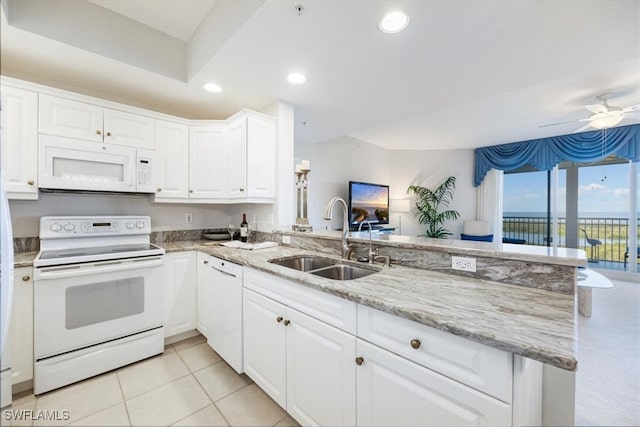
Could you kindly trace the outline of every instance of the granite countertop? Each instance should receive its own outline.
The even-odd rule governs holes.
[[[380,267],[380,272],[356,280],[338,281],[328,279],[269,263],[269,259],[305,254],[319,255],[313,252],[284,246],[253,251],[211,245],[199,249],[212,255],[247,266],[387,312],[503,350],[511,352],[567,370],[576,370],[577,332],[574,297],[560,293],[398,266]],[[325,258],[339,258],[321,254]]]
[[[497,258],[545,263],[550,264],[572,266],[587,266],[587,258],[584,250],[568,248],[555,248],[543,246],[511,244],[506,244],[499,242],[485,242],[451,239],[435,239],[418,236],[392,235],[377,233],[373,233],[372,240],[377,246],[385,246],[409,249],[425,249],[442,252],[454,252],[461,255]],[[283,233],[287,235],[320,239],[338,240],[342,237],[340,231],[326,231],[310,233],[288,231]],[[362,232],[350,232],[349,242],[368,243],[369,237],[368,231]]]
[[[338,259],[334,256],[283,246],[253,251],[227,248],[214,241],[201,240],[158,243],[168,253],[193,250],[199,250],[218,257],[265,272],[362,304],[384,311],[503,350],[511,352],[567,370],[573,371],[577,369],[577,326],[575,316],[575,301],[573,296],[545,290],[505,284],[401,266],[379,267],[380,272],[356,280],[338,281],[328,279],[269,263],[270,259],[306,254]],[[31,266],[37,252],[16,254],[16,267]]]

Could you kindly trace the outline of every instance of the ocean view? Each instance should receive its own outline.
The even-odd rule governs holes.
[[[581,218],[628,218],[628,212],[580,212],[578,216]],[[529,217],[542,218],[546,217],[547,213],[545,212],[504,212],[502,217]],[[566,216],[565,212],[559,212],[559,217],[565,218]],[[640,218],[640,212],[637,212],[638,218]]]

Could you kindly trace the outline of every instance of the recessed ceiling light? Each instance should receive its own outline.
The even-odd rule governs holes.
[[[213,93],[219,93],[223,90],[222,89],[218,84],[214,83],[206,83],[203,87],[204,90]]]
[[[386,33],[396,33],[401,31],[407,26],[409,21],[408,16],[404,13],[400,11],[394,11],[387,14],[380,20],[379,25],[380,30]]]
[[[294,84],[302,84],[306,82],[306,76],[300,73],[290,73],[287,77],[286,79],[289,83]]]

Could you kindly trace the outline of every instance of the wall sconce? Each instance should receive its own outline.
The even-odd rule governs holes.
[[[410,212],[410,203],[409,199],[390,199],[390,211],[395,212],[399,214],[399,230],[398,234],[402,234],[401,225],[402,213]]]

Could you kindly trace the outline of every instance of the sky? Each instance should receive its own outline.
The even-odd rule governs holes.
[[[584,167],[579,169],[578,209],[580,213],[605,213],[628,212],[629,192],[628,164]],[[504,187],[503,212],[546,212],[546,171],[515,174],[504,174]],[[565,211],[566,175],[564,170],[559,171],[559,201],[558,210],[561,214]],[[636,178],[640,184],[640,172]],[[640,201],[640,189],[638,199]]]

